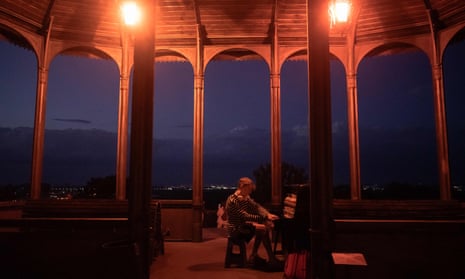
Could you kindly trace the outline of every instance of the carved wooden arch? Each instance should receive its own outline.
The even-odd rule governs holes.
[[[65,54],[77,55],[81,57],[96,59],[109,60],[115,63],[118,68],[119,72],[121,72],[121,56],[120,51],[116,52],[109,49],[99,47],[92,45],[83,45],[75,44],[71,45],[69,44],[64,46],[53,44],[49,51],[48,56],[49,63],[55,59],[58,55]]]
[[[271,72],[271,53],[269,47],[259,46],[251,47],[229,47],[219,48],[205,49],[204,56],[204,65],[203,72],[205,72],[206,68],[210,61],[213,61],[221,55],[227,56],[229,61],[255,60],[263,60],[267,64],[269,72]]]
[[[459,25],[454,28],[452,28],[440,36],[440,52],[441,62],[443,58],[448,46],[450,45],[450,43],[454,41],[454,39],[461,37],[465,37],[465,23]]]
[[[43,50],[42,43],[42,37],[37,38],[38,36],[23,31],[19,29],[15,29],[14,27],[5,25],[0,22],[0,36],[4,37],[8,43],[24,48],[33,52],[37,62],[40,66],[41,59],[42,60],[39,54]]]
[[[282,57],[282,61],[280,62],[280,66],[279,70],[281,73],[283,65],[289,60],[297,60],[306,61],[307,59],[307,50],[304,48],[302,48],[290,53],[287,53],[285,57]],[[340,53],[332,51],[330,51],[330,59],[336,60],[340,62],[343,66],[344,67],[344,71],[347,72],[347,68],[346,64],[347,62],[342,58]]]
[[[412,51],[420,51],[425,54],[431,64],[432,58],[432,53],[420,45],[411,43],[408,40],[404,41],[395,41],[387,43],[382,43],[372,46],[371,48],[365,49],[364,53],[359,53],[359,56],[354,60],[355,62],[354,68],[358,74],[358,68],[362,61],[367,57],[385,54],[391,54],[395,53],[397,49],[402,49],[404,53],[406,49],[410,49]]]
[[[195,53],[190,53],[189,50],[191,49],[173,48],[167,48],[161,47],[163,48],[156,48],[155,51],[155,62],[159,61],[168,62],[185,62],[190,63],[191,66],[195,65],[194,60],[195,62]]]

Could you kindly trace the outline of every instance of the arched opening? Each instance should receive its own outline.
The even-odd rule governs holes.
[[[37,65],[37,60],[33,52],[28,49],[22,48],[27,45],[30,48],[25,39],[20,39],[25,45],[17,46],[8,41],[8,40],[14,33],[0,28],[0,58],[2,62],[0,66],[0,117],[1,121],[0,128],[0,153],[2,154],[0,162],[0,172],[2,175],[2,180],[0,183],[0,200],[15,200],[24,198],[29,195],[30,189],[30,174],[32,162],[32,150],[34,119],[34,112],[36,95]],[[6,37],[7,41],[1,40]],[[14,37],[18,38],[19,34]]]
[[[373,51],[379,56],[365,58],[359,66],[358,75],[359,122],[360,132],[360,152],[362,197],[368,199],[439,199],[439,194],[433,101],[432,94],[432,83],[430,62],[425,54],[419,51],[402,53],[395,53],[400,48],[409,47],[404,45],[384,47]],[[385,53],[391,55],[379,55]]]
[[[169,187],[188,186],[192,185],[192,151],[193,117],[193,97],[194,93],[193,84],[193,72],[191,64],[184,62],[157,62],[155,64],[155,79],[154,84],[155,88],[154,105],[154,124],[153,131],[154,135],[153,158],[153,184],[156,190]]]
[[[88,57],[108,57],[104,54],[95,50],[88,52],[81,49],[71,49],[66,52],[82,54],[83,56],[60,55],[54,58],[50,67],[47,91],[47,102],[42,182],[48,184],[51,188],[64,187],[81,187],[85,189],[76,197],[87,198],[114,198],[115,192],[115,168],[116,164],[119,90],[119,73],[116,65],[112,60],[94,59]]]
[[[343,65],[337,58],[333,57],[330,61],[331,87],[331,108],[332,112],[331,116],[332,124],[333,170],[333,186],[334,184],[333,195],[334,198],[350,198],[350,179],[349,156],[348,129],[348,109],[347,96],[346,73]]]
[[[235,187],[237,179],[244,176],[254,177],[254,172],[259,166],[270,162],[270,93],[269,69],[265,62],[260,60],[224,61],[216,59],[208,63],[205,74],[205,137],[204,160],[204,185],[223,185],[231,187]],[[259,201],[260,190],[257,186],[256,196]],[[216,55],[218,59],[231,52]],[[231,53],[246,53],[237,51]]]
[[[282,161],[299,168],[303,168],[308,176],[308,98],[307,93],[308,89],[307,82],[308,77],[307,72],[307,64],[305,60],[287,60],[283,65],[281,71],[281,96],[282,118],[281,124],[282,136]]]
[[[465,105],[465,97],[462,90],[465,86],[464,76],[465,78],[465,42],[463,39],[465,35],[465,29],[456,34],[445,50],[443,61],[444,84],[448,137],[449,157],[451,181],[451,193],[453,199],[465,200],[465,174],[462,167],[465,166],[465,147],[463,143],[465,140],[465,126],[462,120],[464,118],[463,109]]]

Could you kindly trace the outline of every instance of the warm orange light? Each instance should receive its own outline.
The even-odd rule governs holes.
[[[332,25],[339,23],[345,23],[348,21],[350,13],[351,7],[351,5],[349,1],[345,0],[335,0],[330,3],[329,12],[330,12],[331,20]]]
[[[141,12],[139,6],[133,1],[126,1],[121,4],[121,8],[122,16],[126,25],[132,26],[136,25],[140,22],[141,18]]]

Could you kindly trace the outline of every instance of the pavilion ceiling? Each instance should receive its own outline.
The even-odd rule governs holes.
[[[199,38],[206,46],[221,45],[239,49],[246,44],[270,45],[276,33],[280,46],[297,46],[306,44],[306,0],[156,0],[156,12],[155,29],[157,46],[168,47],[195,46]],[[19,45],[27,47],[24,39],[13,31],[18,28],[39,34],[44,35],[51,24],[50,40],[67,41],[100,46],[120,46],[122,25],[119,10],[120,1],[116,0],[1,0],[0,5],[0,38],[5,38]],[[330,44],[345,44],[347,33],[354,32],[356,45],[371,41],[387,40],[409,36],[427,34],[431,33],[431,25],[436,31],[465,22],[465,1],[461,0],[353,0],[353,17],[344,29],[334,28],[330,33]],[[230,51],[223,59],[233,59],[238,56],[247,57],[247,53]]]

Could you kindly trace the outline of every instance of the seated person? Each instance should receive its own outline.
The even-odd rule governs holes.
[[[218,206],[217,215],[217,228],[218,228],[222,229],[227,228],[227,216],[225,213],[224,203],[220,203]]]
[[[272,250],[270,235],[270,230],[273,226],[273,221],[278,219],[279,217],[269,212],[263,207],[251,198],[250,194],[255,190],[256,186],[252,180],[247,177],[243,177],[238,182],[237,190],[229,196],[226,202],[226,210],[228,217],[228,230],[229,236],[241,238],[248,242],[255,236],[255,239],[251,255],[250,256],[248,262],[253,265],[266,261],[258,256],[258,250],[261,243],[263,243],[267,253],[268,259],[268,263],[272,265],[278,262]],[[246,225],[251,223],[256,227],[248,230]]]

